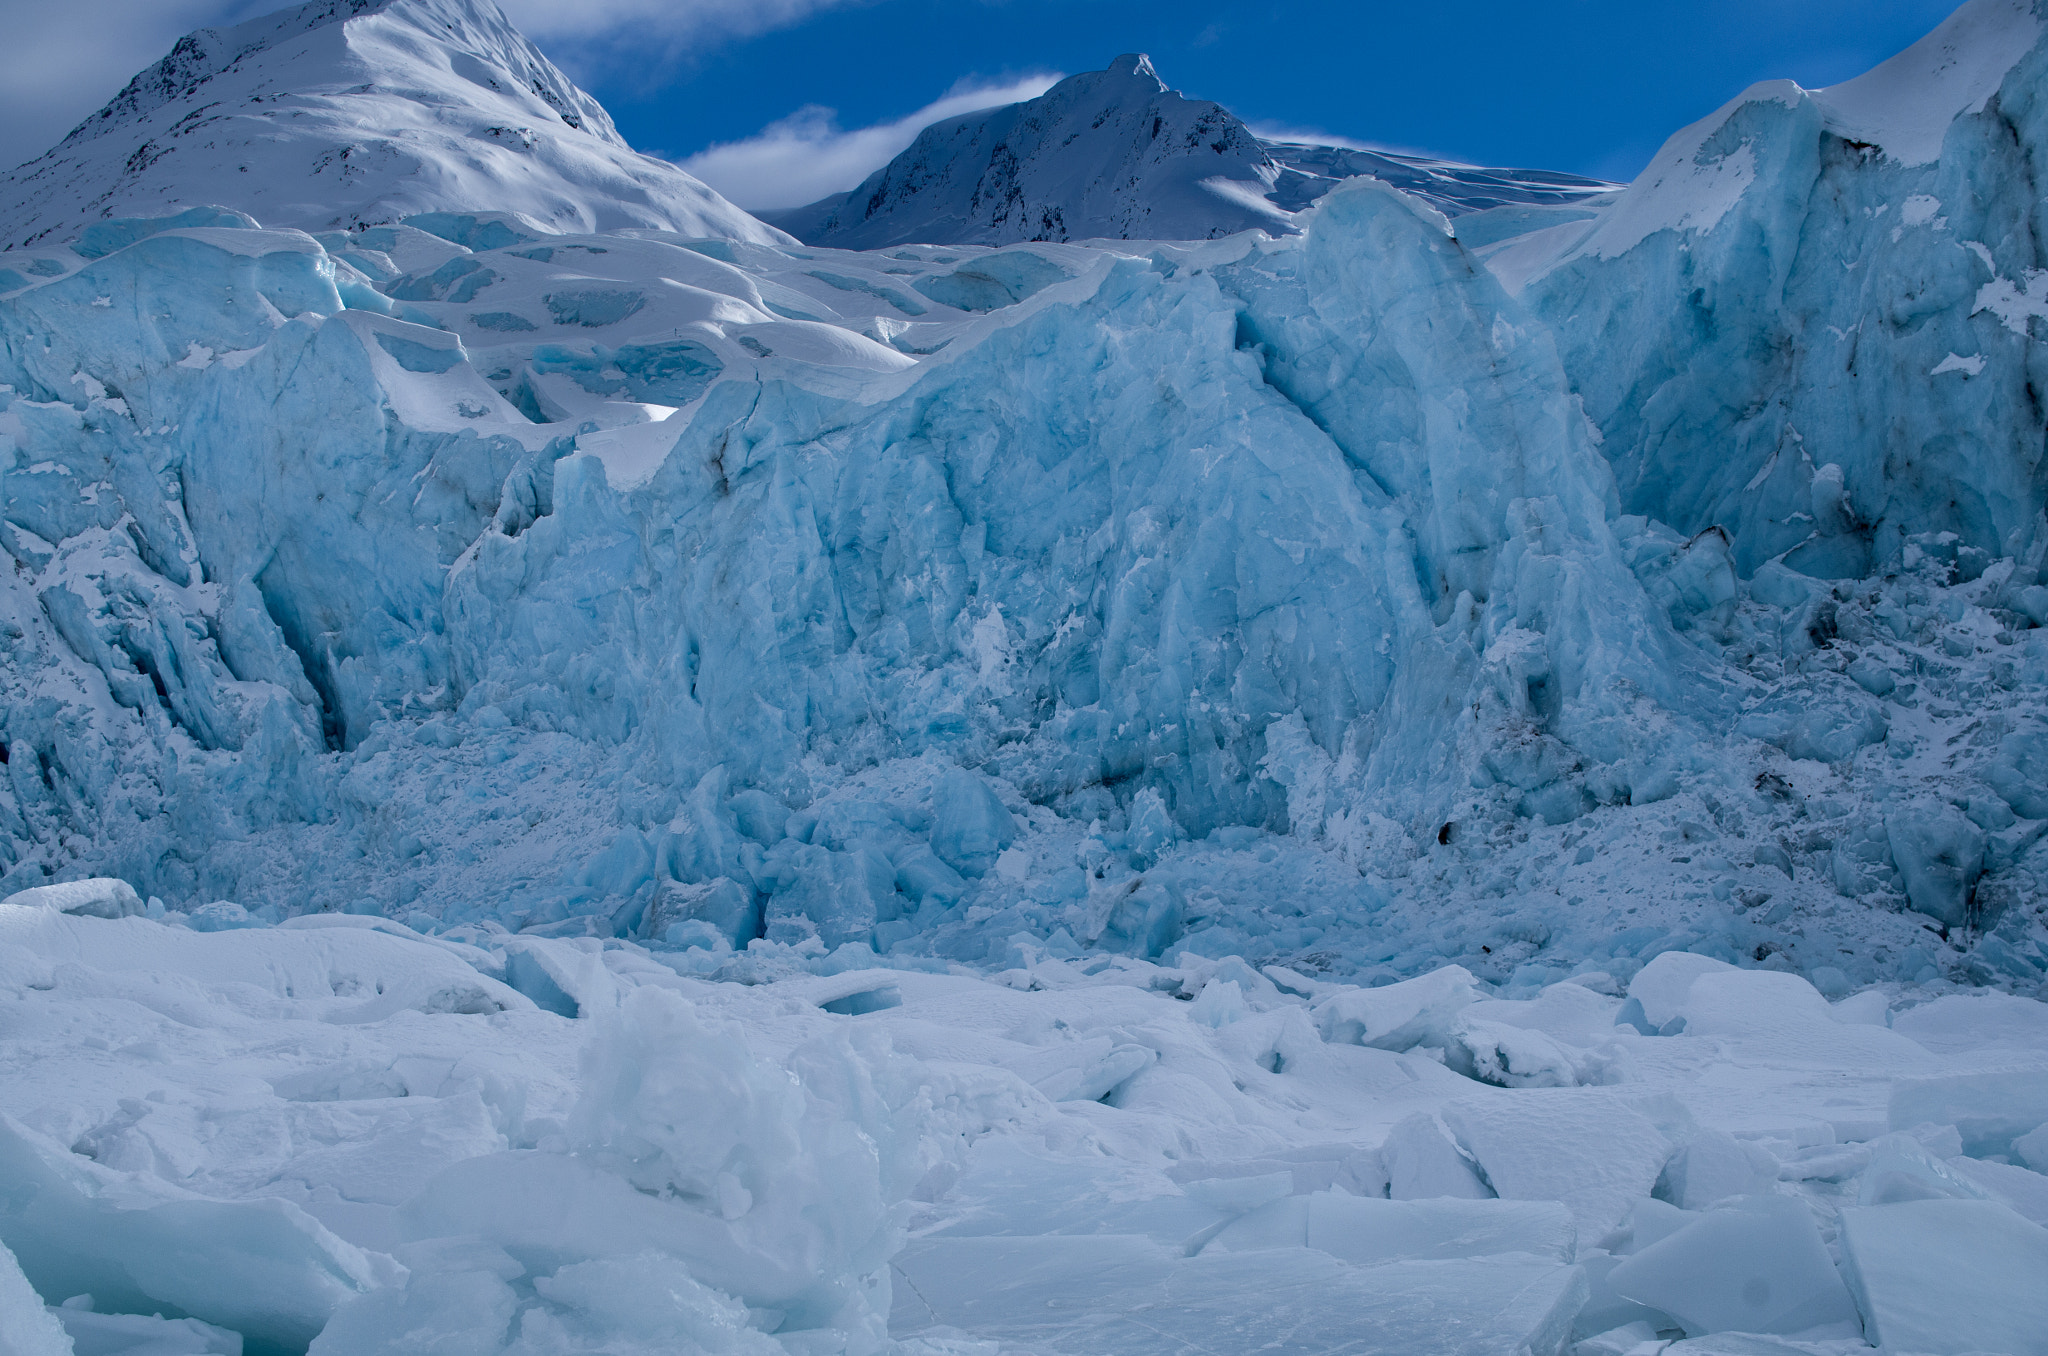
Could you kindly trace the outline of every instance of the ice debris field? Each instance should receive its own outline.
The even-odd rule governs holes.
[[[1085,191],[1088,222],[1222,222],[1198,240],[1075,239],[970,222],[1004,244],[805,245],[624,142],[487,0],[329,0],[195,36],[0,190],[0,960],[0,1349],[27,1353],[1010,1352],[2048,1353],[2048,271],[2048,16],[2025,0],[1974,0],[1894,61],[1831,90],[1761,84],[1673,138],[1634,185],[1476,203],[1486,184],[1256,142],[1130,60],[953,131],[938,190],[972,197],[980,135],[1022,126],[1036,149],[1016,194]],[[1155,145],[1120,99],[1150,101],[1237,149],[1226,195]],[[902,161],[879,173],[891,224],[950,221]],[[399,128],[342,172],[337,127]],[[1164,218],[1102,186],[1175,185]],[[1097,160],[1086,176],[1059,162],[1063,118]],[[1280,152],[1334,180],[1290,198]]]
[[[1802,978],[1677,952],[1501,998],[1457,966],[1372,989],[1232,959],[1066,958],[1027,948],[994,974],[941,964],[837,969],[756,956],[744,984],[706,980],[702,953],[459,927],[429,937],[383,919],[310,914],[267,929],[153,920],[118,881],[57,885],[0,906],[0,1239],[0,1345],[19,1356],[82,1352],[347,1354],[636,1352],[1179,1353],[1196,1351],[1747,1356],[2048,1350],[2048,1024],[2042,1003],[1988,990],[1895,1004],[1877,989],[1831,1003]]]

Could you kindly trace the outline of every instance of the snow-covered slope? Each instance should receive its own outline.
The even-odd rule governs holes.
[[[322,230],[384,222],[426,212],[515,211],[550,229],[580,231],[644,227],[698,236],[769,242],[783,238],[675,166],[634,152],[618,135],[603,107],[564,76],[509,23],[492,0],[316,0],[230,29],[195,31],[44,156],[0,176],[0,246],[60,242],[104,218],[160,215],[203,205],[229,206],[268,224]]]
[[[866,250],[912,242],[985,245],[1091,239],[1209,239],[1256,227],[1278,235],[1297,230],[1292,215],[1347,178],[1371,174],[1453,214],[1511,203],[1574,203],[1614,186],[1542,171],[1490,170],[1409,156],[1295,142],[1263,142],[1222,106],[1168,90],[1144,55],[1126,54],[1101,71],[1072,76],[1035,99],[934,124],[897,158],[848,193],[768,217],[808,243]]]

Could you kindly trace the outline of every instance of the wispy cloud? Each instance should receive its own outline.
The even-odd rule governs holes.
[[[957,84],[949,94],[900,119],[849,130],[840,129],[833,109],[809,105],[742,140],[715,145],[680,162],[684,168],[735,203],[752,211],[796,207],[853,187],[906,148],[925,127],[953,116],[1035,98],[1061,77],[1054,74],[1036,74],[1003,84]]]
[[[1246,124],[1254,135],[1265,141],[1303,143],[1434,159],[1446,158],[1435,152],[1419,148],[1329,133],[1319,129],[1269,122],[1253,122]]]
[[[634,34],[673,38],[710,37],[724,39],[752,36],[797,24],[820,11],[874,0],[498,0],[507,15],[530,37],[580,39],[626,30]]]

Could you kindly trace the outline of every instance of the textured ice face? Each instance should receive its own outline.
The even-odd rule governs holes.
[[[1556,820],[1623,794],[1659,756],[1636,734],[1602,729],[1603,711],[1709,690],[1622,559],[1605,520],[1611,490],[1549,346],[1428,213],[1369,181],[1330,195],[1303,243],[1070,259],[1086,272],[986,316],[921,306],[954,347],[923,365],[840,327],[776,317],[842,294],[888,309],[884,286],[788,259],[749,272],[661,242],[506,244],[478,255],[403,227],[332,240],[341,261],[303,236],[190,227],[147,237],[22,296],[7,324],[22,337],[13,523],[53,546],[40,596],[133,712],[219,758],[240,816],[328,819],[333,795],[381,820],[379,723],[450,711],[468,728],[550,729],[649,790],[647,830],[582,872],[592,899],[723,878],[789,901],[767,914],[837,945],[929,904],[942,913],[995,868],[1016,830],[975,773],[918,787],[918,812],[749,837],[726,799],[750,787],[799,808],[874,761],[956,760],[1075,821],[1129,814],[1142,856],[1234,824],[1309,834],[1368,799],[1439,819],[1476,783]],[[44,467],[44,442],[95,448],[116,496]],[[411,269],[369,295],[349,258],[377,247]],[[821,329],[841,338],[833,366],[774,359]],[[587,411],[581,423],[534,426],[505,397],[536,407]],[[654,397],[691,406],[688,422],[630,423]],[[656,281],[600,284],[616,248]],[[50,400],[76,372],[98,385],[85,410]],[[1139,929],[1154,950],[1178,930],[1163,914]],[[210,619],[136,624],[131,607]]]
[[[1908,540],[1948,532],[1980,562],[2034,551],[2041,508],[2044,356],[2029,327],[2044,312],[2037,280],[2040,202],[2029,186],[2048,131],[2040,95],[2048,76],[2039,9],[2018,0],[1973,0],[1915,48],[1858,80],[1814,93],[1782,81],[1755,87],[1708,119],[1675,135],[1639,181],[1595,222],[1552,232],[1551,262],[1520,290],[1522,299],[1554,329],[1565,366],[1603,435],[1625,506],[1690,534],[1718,525],[1734,536],[1736,565],[1746,575],[1772,558],[1824,579],[1896,571]],[[1531,263],[1503,252],[1516,280]]]

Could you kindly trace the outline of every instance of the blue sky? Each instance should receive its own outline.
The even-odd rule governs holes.
[[[1856,74],[1916,40],[1950,12],[1948,0],[1693,0],[1463,0],[1456,4],[1390,4],[1356,0],[995,0],[878,0],[814,13],[796,26],[730,44],[656,86],[628,68],[595,80],[598,91],[635,144],[679,154],[741,137],[807,103],[830,107],[847,128],[898,117],[938,97],[962,77],[994,82],[1032,72],[1098,69],[1123,50],[1146,50],[1169,85],[1224,104],[1249,121],[1287,124],[1496,164],[1531,165],[1610,177],[1635,174],[1669,132],[1707,113],[1757,79],[1788,77],[1815,88]]]
[[[1760,79],[1786,77],[1815,88],[1858,73],[1919,38],[1953,8],[1947,0],[1467,0],[1454,4],[1390,4],[1366,0],[583,0],[503,0],[507,11],[571,74],[602,99],[636,147],[681,159],[722,143],[733,148],[699,164],[727,176],[734,197],[796,201],[851,183],[906,142],[925,117],[1034,90],[1052,75],[1101,67],[1121,51],[1148,51],[1169,85],[1222,103],[1255,125],[1291,127],[1488,163],[1546,167],[1614,178],[1631,177],[1667,135]],[[1,0],[0,160],[37,155],[191,27],[230,22],[279,6],[257,0]]]

